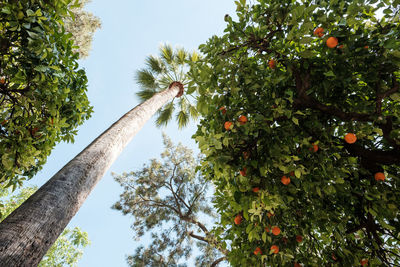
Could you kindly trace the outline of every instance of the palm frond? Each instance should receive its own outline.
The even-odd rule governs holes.
[[[189,61],[195,63],[193,62],[197,62],[200,58],[199,54],[195,51],[192,52],[194,53],[189,54]]]
[[[177,122],[178,120],[178,125],[179,129],[180,129],[186,126],[189,122],[189,117],[187,113],[182,110],[180,110],[176,116]]]
[[[158,92],[152,89],[143,89],[136,93],[136,94],[140,99],[141,101],[145,101],[149,99],[155,94]]]
[[[172,118],[173,110],[174,110],[174,106],[173,102],[170,102],[161,109],[158,113],[159,114],[156,120],[156,123],[157,127],[166,126],[168,123]]]
[[[165,69],[165,66],[163,66],[163,62],[157,57],[150,55],[152,56],[147,57],[146,60],[146,65],[148,66],[149,70],[157,74],[158,74],[162,73]]]
[[[198,118],[199,114],[199,113],[195,106],[191,105],[190,105],[188,109],[188,111],[190,115],[190,117],[194,119],[195,121]]]
[[[178,64],[182,65],[186,63],[187,53],[183,48],[180,48],[176,50],[176,60]]]
[[[160,46],[161,57],[165,60],[167,64],[172,64],[174,59],[174,55],[172,46],[167,44]]]
[[[180,99],[179,97],[179,105],[181,110],[186,110],[188,103],[188,102],[185,97],[181,97]]]
[[[142,70],[137,71],[135,75],[135,79],[138,84],[142,87],[146,89],[156,89],[157,87],[157,85],[156,80],[154,76],[150,71],[145,69],[140,69]]]
[[[158,82],[161,89],[165,89],[169,87],[168,86],[175,80],[172,77],[164,76],[161,78],[160,78]]]

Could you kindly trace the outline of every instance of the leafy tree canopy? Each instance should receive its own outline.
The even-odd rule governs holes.
[[[400,32],[399,15],[400,1],[331,0],[327,1],[261,0],[248,2],[241,0],[237,2],[237,22],[227,15],[225,34],[219,37],[215,36],[199,47],[204,56],[190,71],[191,77],[198,86],[199,96],[198,106],[203,118],[194,137],[206,157],[203,162],[203,175],[216,184],[216,206],[221,215],[220,227],[216,228],[214,234],[229,245],[230,251],[228,258],[233,266],[375,266],[400,266],[400,260],[400,125]]]
[[[224,259],[228,252],[209,230],[207,225],[215,215],[207,197],[210,184],[205,181],[197,168],[197,161],[193,156],[192,151],[180,144],[176,146],[164,135],[165,150],[162,154],[162,161],[154,159],[140,170],[113,176],[124,189],[118,202],[113,205],[114,209],[121,210],[123,214],[133,216],[134,222],[131,226],[139,238],[146,234],[151,235],[152,243],[146,247],[142,246],[138,247],[134,254],[127,257],[127,261],[130,266],[187,266],[183,259],[187,259],[193,255],[193,241],[196,241],[196,246],[202,253],[196,260],[196,266],[215,266]]]
[[[0,102],[0,182],[8,186],[21,184],[24,179],[32,177],[41,168],[55,143],[61,141],[73,141],[77,126],[90,117],[92,110],[86,95],[87,79],[84,70],[78,68],[77,60],[79,55],[73,51],[74,45],[72,34],[65,31],[63,18],[72,15],[71,9],[78,7],[78,3],[71,0],[53,1],[31,0],[13,1],[0,2]]]
[[[48,251],[38,266],[41,267],[64,267],[68,266],[73,267],[77,266],[77,263],[83,254],[82,249],[90,244],[87,233],[83,231],[78,227],[73,228],[75,229],[65,229],[53,245]],[[10,195],[10,189],[0,188],[0,199],[4,201],[0,205],[0,222],[4,219],[14,210],[19,206],[37,190],[37,187],[27,187],[19,190],[17,193]]]

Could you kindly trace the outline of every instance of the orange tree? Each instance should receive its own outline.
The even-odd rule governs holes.
[[[247,4],[242,0],[237,2],[237,21],[227,15],[225,34],[220,37],[215,36],[199,47],[204,56],[191,70],[191,77],[198,86],[198,109],[204,116],[194,137],[206,157],[202,166],[203,174],[216,184],[215,204],[221,215],[220,226],[214,230],[230,250],[229,261],[234,266],[382,266],[400,266],[400,260],[400,176],[400,96],[399,92],[400,74],[400,34],[399,15],[400,1],[384,1],[340,0],[322,1],[258,0]]]
[[[84,70],[79,68],[78,62],[79,54],[74,52],[75,47],[71,32],[67,33],[63,25],[65,18],[73,15],[72,9],[79,7],[78,1],[68,0],[47,1],[41,0],[23,0],[19,1],[3,0],[0,3],[0,185],[18,187],[25,179],[30,178],[40,170],[56,143],[63,141],[73,141],[77,132],[76,128],[89,118],[92,110],[86,94],[87,86],[87,78]],[[74,26],[73,22],[69,21],[70,28]],[[80,21],[80,26],[86,25]]]

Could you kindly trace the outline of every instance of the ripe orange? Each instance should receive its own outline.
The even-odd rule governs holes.
[[[365,48],[364,49],[368,50],[369,48],[369,46],[367,45],[363,47]]]
[[[224,123],[224,126],[225,130],[229,131],[230,130],[233,123],[229,121],[228,121]]]
[[[326,42],[327,46],[330,48],[335,48],[338,44],[338,39],[335,37],[329,37]]]
[[[347,133],[344,138],[347,143],[352,144],[356,142],[357,138],[355,134],[351,133]]]
[[[314,35],[320,37],[322,37],[324,35],[323,31],[324,33],[324,29],[321,27],[319,27],[314,30]]]
[[[227,113],[226,112],[226,108],[223,106],[224,107],[220,107],[219,109],[222,113],[223,114]]]
[[[362,259],[360,262],[361,266],[368,266],[368,259]]]
[[[309,149],[312,151],[317,152],[319,149],[318,145],[314,144],[311,145],[313,146]]]
[[[279,247],[276,245],[272,245],[270,249],[274,254],[277,254],[279,251]]]
[[[377,172],[379,173],[375,173],[374,177],[376,181],[384,181],[385,179],[385,174],[381,172]]]
[[[252,191],[256,193],[259,192],[260,188],[259,190],[259,187],[256,187],[252,188]]]
[[[297,235],[296,237],[296,241],[299,243],[301,243],[303,241],[303,237],[301,235]]]
[[[261,248],[257,247],[253,253],[255,254],[253,255],[257,255],[260,254],[261,256],[262,253]]]
[[[295,262],[294,265],[294,267],[301,267],[301,265],[299,263]]]
[[[268,65],[269,63],[269,67],[272,69],[275,69],[276,67],[276,61],[274,59],[270,59],[272,60],[269,60]]]
[[[291,179],[289,177],[283,176],[282,175],[281,182],[285,185],[291,184],[290,183]]]
[[[244,168],[240,171],[240,175],[245,176],[246,176],[247,168],[246,167],[242,167]]]
[[[274,235],[279,235],[281,232],[280,228],[276,226],[275,225],[272,229],[273,236]]]
[[[246,124],[247,120],[246,116],[241,115],[238,120],[241,125],[242,125]]]
[[[234,220],[234,222],[237,226],[238,225],[242,222],[242,217],[239,213],[238,216],[237,214]]]
[[[2,77],[0,79],[0,84],[4,84],[5,83],[5,79],[6,78]]]

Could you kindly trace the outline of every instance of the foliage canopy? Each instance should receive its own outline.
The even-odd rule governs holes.
[[[199,97],[197,107],[203,116],[195,138],[206,157],[203,162],[203,174],[216,184],[216,206],[221,215],[220,225],[214,232],[231,250],[228,259],[233,266],[293,266],[296,262],[308,266],[356,266],[367,261],[370,266],[399,266],[400,262],[400,118],[400,28],[399,17],[400,1],[309,0],[295,1],[259,0],[246,4],[245,0],[237,2],[237,22],[227,15],[225,34],[219,37],[215,36],[199,47],[204,56],[190,71],[191,78],[198,86]],[[344,138],[347,133],[354,133],[357,139],[355,143],[347,143]],[[385,173],[385,180],[374,180],[377,172]],[[282,231],[276,235],[270,232],[275,225]],[[233,220],[239,214],[243,219],[237,226]]]
[[[78,68],[78,53],[74,52],[74,44],[71,33],[65,31],[63,18],[73,14],[70,9],[78,7],[77,2],[70,0],[55,1],[29,0],[20,1],[1,1],[0,6],[0,117],[0,182],[8,186],[21,184],[24,179],[32,177],[41,167],[57,141],[73,141],[77,126],[90,117],[92,110],[86,95],[87,79],[84,70]]]
[[[164,135],[165,151],[161,154],[163,160],[153,159],[140,170],[113,176],[115,180],[123,187],[123,191],[118,202],[114,203],[113,208],[119,210],[125,215],[132,215],[134,220],[132,227],[139,238],[145,235],[150,235],[152,241],[150,245],[146,247],[142,246],[138,247],[134,254],[127,257],[127,261],[130,266],[162,266],[169,267],[178,266],[182,267],[187,266],[184,260],[190,258],[193,254],[193,242],[196,241],[196,246],[202,253],[196,259],[196,266],[212,266],[225,259],[224,254],[228,253],[208,230],[211,220],[215,215],[207,196],[210,184],[205,181],[197,168],[198,162],[194,157],[191,150],[181,145],[174,145],[168,137]]]

